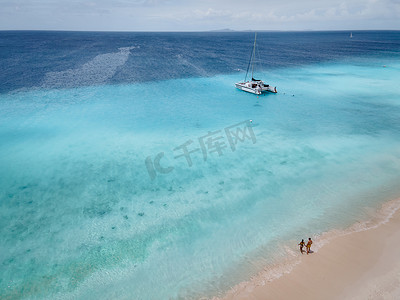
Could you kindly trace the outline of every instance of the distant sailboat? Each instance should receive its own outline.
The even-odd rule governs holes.
[[[350,38],[353,38],[352,31],[350,34]]]
[[[267,84],[260,80],[256,79],[254,79],[254,68],[256,52],[256,45],[257,33],[255,33],[255,37],[254,42],[253,49],[248,66],[245,78],[243,82],[239,82],[235,84],[236,88],[251,93],[259,95],[266,92],[277,93],[276,87],[273,87],[268,84]],[[248,72],[249,74],[249,69],[251,66],[251,80],[247,80]]]

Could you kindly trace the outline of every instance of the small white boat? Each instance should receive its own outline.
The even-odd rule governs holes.
[[[276,87],[273,87],[268,84],[264,83],[262,80],[254,79],[254,72],[255,54],[257,33],[255,33],[255,37],[254,42],[253,49],[248,66],[245,78],[246,79],[242,82],[235,83],[236,88],[251,93],[259,95],[266,92],[277,93]],[[248,72],[249,74],[249,69],[251,66],[251,80],[247,80]]]
[[[350,38],[353,38],[352,31],[350,34]]]
[[[263,81],[252,78],[252,80],[251,81],[247,81],[236,83],[235,84],[236,88],[237,88],[241,90],[259,95],[265,92],[277,93],[276,87],[272,87],[269,85],[264,83]]]

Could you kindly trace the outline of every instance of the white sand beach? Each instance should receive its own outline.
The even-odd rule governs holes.
[[[225,299],[335,299],[400,299],[400,220],[399,199],[385,204],[377,214],[376,219],[362,224],[356,224],[346,232],[338,233],[329,233],[322,239],[330,241],[309,255],[303,254],[298,264],[294,266],[291,272],[269,282],[255,278],[247,284],[237,287],[228,294]],[[318,239],[314,242],[314,246],[318,246]]]

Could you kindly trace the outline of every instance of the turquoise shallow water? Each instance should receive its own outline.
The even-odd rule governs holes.
[[[241,79],[241,74],[119,85],[104,85],[63,89],[37,89],[12,92],[0,96],[0,195],[1,199],[0,222],[0,294],[2,299],[168,299],[221,295],[231,286],[262,270],[261,262],[270,266],[286,255],[285,248],[291,241],[319,234],[333,228],[343,228],[368,216],[368,208],[377,208],[383,201],[400,196],[400,65],[396,60],[381,57],[274,70],[259,76],[278,86],[278,93],[259,97],[236,90],[232,84]],[[232,126],[233,133],[239,128],[254,133],[254,141],[249,135],[232,150],[225,129]],[[166,175],[156,171],[153,181],[144,162],[148,156],[153,163],[158,153],[165,153],[159,162],[162,168],[173,167]],[[208,148],[206,161],[198,139],[216,131],[212,137],[222,143],[220,156],[216,148]],[[189,150],[200,149],[191,154],[192,166],[181,156],[183,149],[173,150],[190,140]]]

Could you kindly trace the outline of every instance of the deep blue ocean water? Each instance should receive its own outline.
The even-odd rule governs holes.
[[[258,34],[258,48],[262,64],[256,76],[277,87],[278,93],[258,97],[235,89],[233,84],[244,78],[254,37],[253,33],[128,33],[61,32],[0,32],[0,299],[186,299],[222,295],[231,287],[284,258],[300,239],[321,234],[334,228],[343,228],[370,216],[370,211],[385,201],[400,196],[400,31],[359,31],[349,38],[350,32],[262,32]]]

